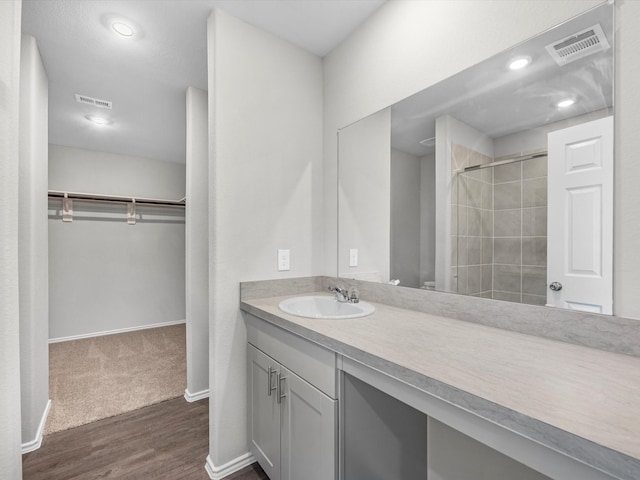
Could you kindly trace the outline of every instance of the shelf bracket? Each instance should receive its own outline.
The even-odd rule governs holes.
[[[62,218],[63,222],[73,222],[73,200],[69,198],[67,193],[65,193],[62,202]]]
[[[136,223],[136,215],[135,198],[132,198],[132,202],[127,204],[127,223],[130,225],[135,225]]]

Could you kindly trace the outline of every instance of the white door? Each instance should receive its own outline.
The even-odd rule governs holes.
[[[278,363],[254,347],[248,344],[248,416],[248,426],[251,452],[271,480],[280,480],[280,405],[277,399],[276,379],[280,367]]]
[[[548,186],[547,305],[595,313],[612,315],[612,252],[613,230],[613,117],[607,117],[548,134]]]
[[[290,371],[282,367],[281,385],[282,399],[282,445],[282,480],[336,480],[337,413],[337,401],[332,399]]]

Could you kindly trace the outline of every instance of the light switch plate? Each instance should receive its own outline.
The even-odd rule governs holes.
[[[351,248],[349,252],[349,267],[357,267],[358,265],[358,249],[354,248]]]
[[[278,271],[290,271],[290,249],[278,249]]]

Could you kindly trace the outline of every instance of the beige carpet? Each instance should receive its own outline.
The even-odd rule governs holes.
[[[44,434],[56,432],[140,408],[183,395],[186,387],[186,347],[185,324],[51,344],[49,348],[50,366],[50,395],[52,405]]]

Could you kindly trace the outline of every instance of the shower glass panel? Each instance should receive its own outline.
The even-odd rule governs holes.
[[[452,290],[462,294],[528,304],[541,305],[546,304],[547,226],[547,161],[546,152],[533,152],[534,156],[517,157],[512,160],[501,158],[494,159],[466,147],[453,145],[452,155],[456,168],[453,179],[452,212]]]

